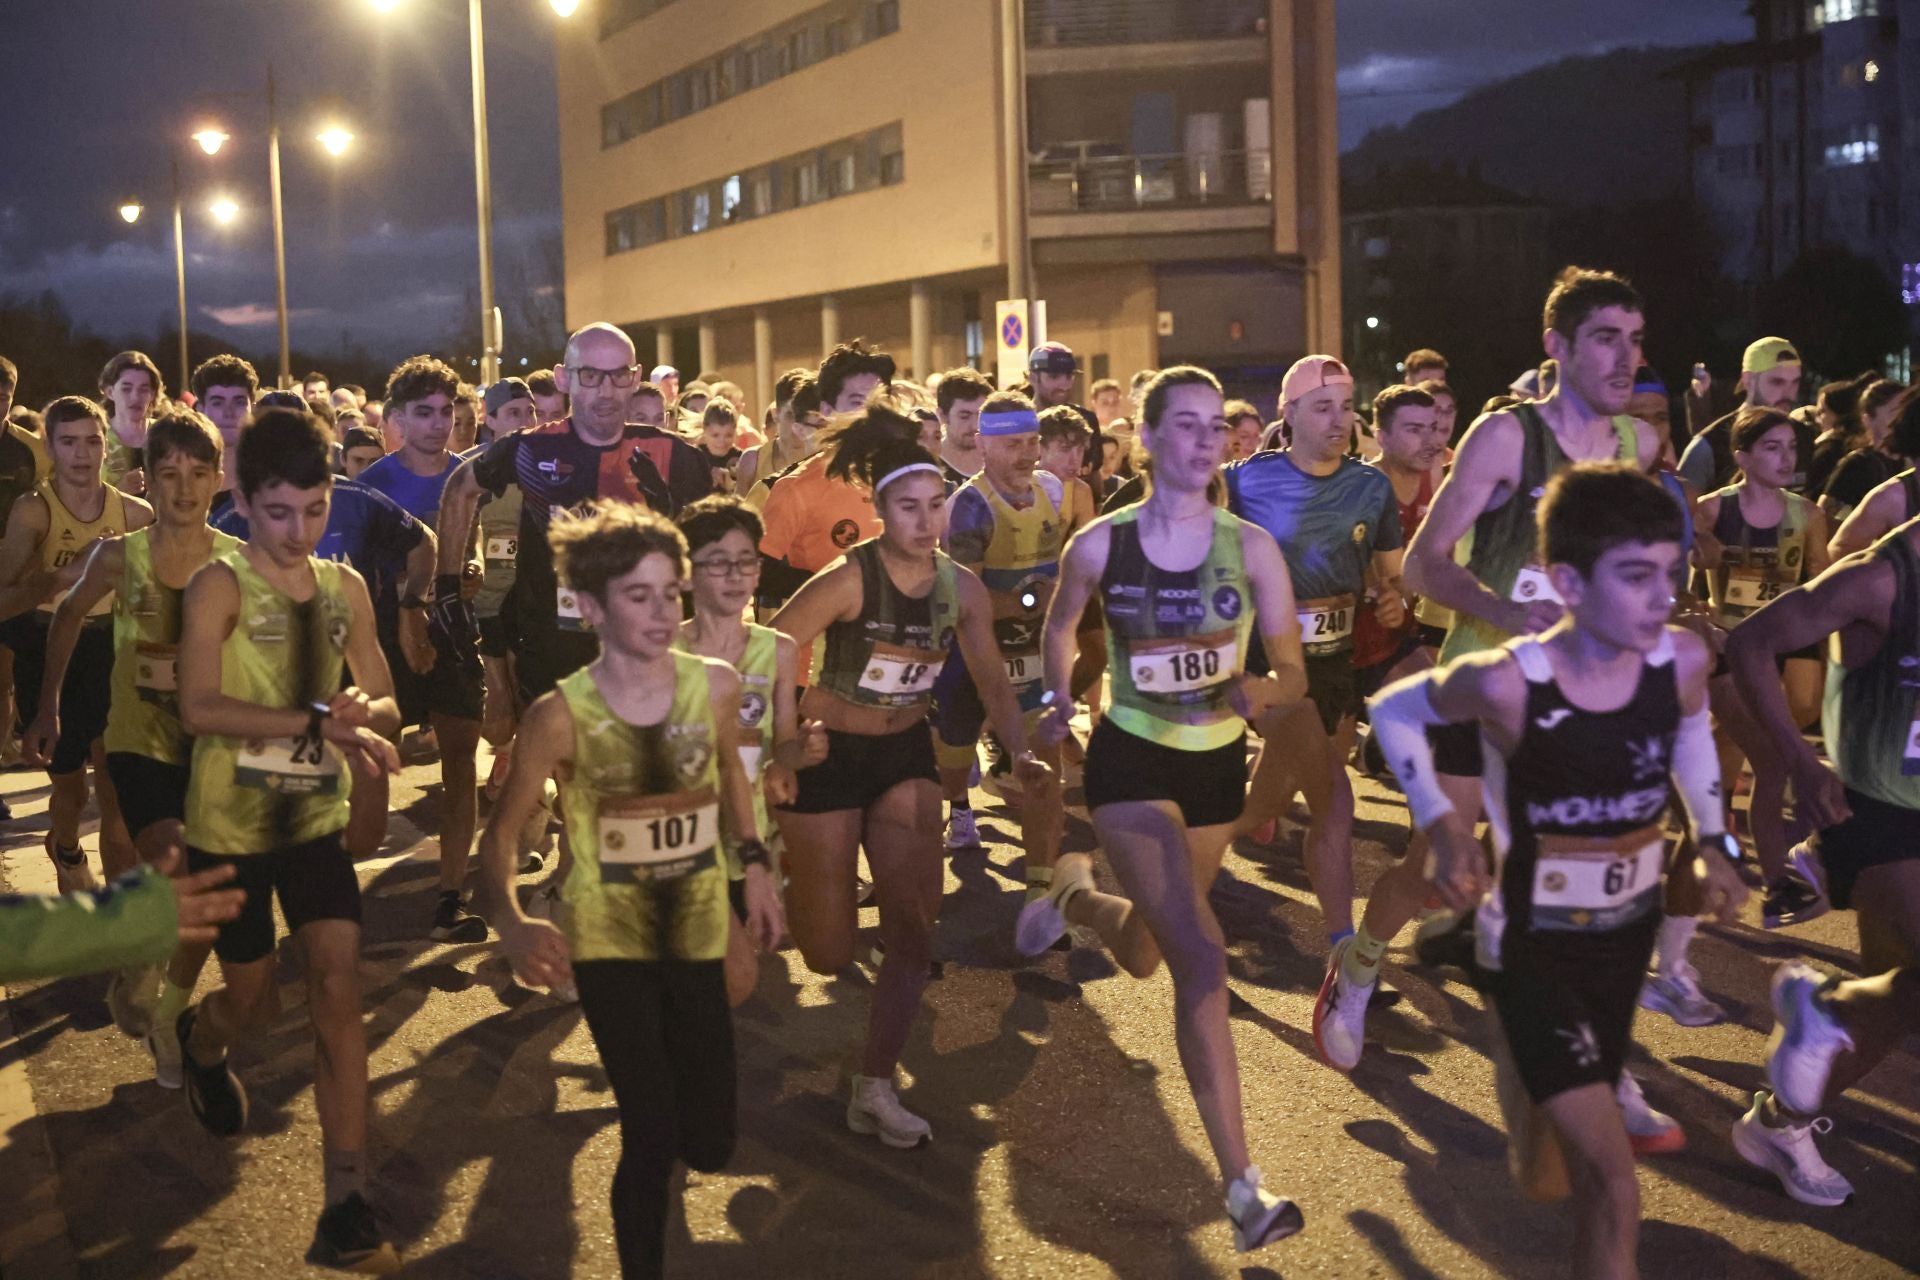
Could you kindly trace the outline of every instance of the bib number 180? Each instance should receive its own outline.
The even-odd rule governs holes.
[[[1170,654],[1167,659],[1172,677],[1176,682],[1186,683],[1207,680],[1218,675],[1220,668],[1220,655],[1218,650],[1208,649],[1199,651],[1187,651]]]

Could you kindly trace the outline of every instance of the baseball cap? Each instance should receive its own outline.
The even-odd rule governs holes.
[[[664,378],[672,377],[676,378],[680,375],[675,367],[665,364],[661,364],[654,367],[648,377],[649,382],[657,383]]]
[[[348,429],[342,440],[342,451],[363,447],[374,447],[384,449],[384,443],[379,433],[368,427],[356,426]]]
[[[1282,381],[1280,401],[1283,406],[1324,387],[1353,387],[1355,378],[1339,359],[1325,355],[1309,355],[1295,362],[1288,370]]]
[[[301,410],[307,410],[311,408],[299,392],[287,390],[274,390],[264,393],[255,403],[255,409],[282,408]]]
[[[527,384],[518,377],[506,377],[489,386],[483,399],[485,413],[490,416],[516,400],[523,399],[532,400],[532,394]]]
[[[1071,374],[1077,371],[1077,360],[1071,349],[1062,343],[1050,341],[1034,347],[1030,353],[1028,365],[1030,372],[1041,372],[1053,374]]]
[[[1802,362],[1797,350],[1788,340],[1778,337],[1764,337],[1749,345],[1743,355],[1741,369],[1742,373],[1754,373],[1763,372],[1782,365],[1798,365]]]

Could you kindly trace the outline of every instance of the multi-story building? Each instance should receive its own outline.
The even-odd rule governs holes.
[[[777,370],[814,362],[833,342],[861,334],[896,353],[904,373],[994,362],[994,307],[1029,256],[1033,296],[1047,302],[1047,336],[1073,345],[1088,377],[1118,376],[1181,359],[1201,360],[1241,386],[1273,385],[1288,362],[1310,349],[1338,348],[1339,288],[1333,0],[1005,0],[598,0],[598,19],[561,36],[558,67],[568,323],[610,319],[636,334],[643,357],[721,373],[767,398]]]

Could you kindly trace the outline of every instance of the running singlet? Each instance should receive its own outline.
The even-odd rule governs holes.
[[[145,432],[143,428],[141,444],[131,445],[123,441],[110,425],[107,431],[101,477],[108,485],[117,489],[128,472],[142,468],[144,458]]]
[[[762,778],[766,765],[771,762],[775,728],[773,709],[774,687],[777,674],[777,644],[780,633],[774,629],[749,622],[747,646],[735,668],[741,679],[738,752],[751,786],[758,839],[772,846],[778,838],[768,812]],[[743,875],[743,868],[730,864],[729,873],[736,879]],[[683,639],[677,637],[674,648],[688,653]]]
[[[9,421],[0,435],[0,521],[4,521],[19,498],[33,491],[51,475],[51,461],[39,436]]]
[[[49,526],[40,546],[41,565],[47,571],[59,571],[84,554],[98,539],[117,536],[126,530],[125,502],[119,489],[106,487],[100,514],[91,521],[83,520],[72,513],[58,496],[52,481],[46,481],[36,489],[49,510]],[[110,595],[96,603],[87,614],[89,619],[104,617],[112,608],[112,599]],[[68,592],[64,590],[38,606],[40,611],[50,615]]]
[[[1067,526],[1063,485],[1050,472],[1034,472],[1032,502],[1020,509],[1005,500],[983,474],[966,481],[952,497],[948,512],[948,548],[960,562],[975,567],[995,603],[994,630],[1007,673],[1024,711],[1037,709],[1043,689],[1040,631],[1056,582]]]
[[[720,742],[712,716],[706,659],[675,650],[675,689],[668,713],[659,725],[635,726],[623,720],[605,703],[588,666],[562,678],[557,687],[574,723],[572,774],[561,791],[561,811],[574,861],[562,892],[569,907],[564,925],[573,960],[716,960],[724,957],[731,920],[720,828],[719,775],[714,753]]]
[[[887,708],[910,706],[928,700],[950,649],[959,618],[954,562],[943,551],[934,551],[935,571],[930,591],[923,597],[910,597],[895,586],[884,565],[877,540],[855,545],[846,556],[861,574],[863,601],[860,616],[852,621],[836,621],[826,629],[823,661],[813,683],[854,704]]]
[[[1409,608],[1400,628],[1389,631],[1380,624],[1372,600],[1363,600],[1355,624],[1353,665],[1358,668],[1370,667],[1395,657],[1406,639],[1418,629],[1419,621]],[[1397,502],[1403,546],[1410,541],[1424,517],[1432,499],[1433,487],[1431,472],[1422,472],[1415,496],[1408,502]]]
[[[114,660],[111,677],[111,700],[103,737],[106,751],[132,753],[170,765],[187,765],[192,745],[179,720],[176,666],[183,591],[165,585],[155,572],[151,554],[152,525],[128,534],[123,540],[123,577],[113,596]],[[209,560],[220,559],[239,547],[238,540],[215,530]]]
[[[1518,486],[1501,505],[1483,512],[1456,549],[1456,557],[1478,581],[1503,598],[1524,602],[1558,598],[1538,560],[1536,510],[1549,478],[1573,464],[1534,405],[1525,402],[1508,410],[1523,429],[1523,447]],[[1482,618],[1457,613],[1438,657],[1441,665],[1464,654],[1494,647],[1508,638],[1506,633]],[[1638,435],[1634,419],[1623,415],[1612,418],[1616,440],[1615,460],[1632,465],[1638,460]]]
[[[1896,581],[1890,626],[1875,656],[1852,670],[1833,660],[1827,663],[1821,727],[1837,773],[1847,788],[1909,810],[1920,810],[1920,675],[1914,673],[1920,669],[1920,554],[1913,549],[1909,530],[1900,527],[1876,543],[1871,554],[1891,566]]]
[[[390,498],[357,482],[335,477],[327,523],[313,554],[316,558],[350,564],[372,588],[398,581],[404,574],[407,556],[426,537],[426,528]],[[249,536],[249,526],[230,498],[208,520],[215,528],[244,542]]]
[[[1125,731],[1167,747],[1196,751],[1212,750],[1238,740],[1245,727],[1226,699],[1229,682],[1243,670],[1253,621],[1253,603],[1245,569],[1239,520],[1225,510],[1214,510],[1212,539],[1205,559],[1196,568],[1175,572],[1153,565],[1142,545],[1139,518],[1143,506],[1126,507],[1110,517],[1110,546],[1100,585],[1110,662],[1111,706],[1108,713]],[[1193,713],[1217,715],[1219,719],[1197,724],[1181,723],[1167,717]]]
[[[1777,527],[1757,528],[1744,521],[1740,500],[1745,486],[1735,484],[1712,495],[1719,503],[1713,533],[1723,546],[1722,564],[1708,576],[1715,621],[1729,628],[1802,581],[1805,569],[1806,529],[1811,502],[1799,495],[1783,489],[1784,513]]]
[[[186,836],[188,845],[207,852],[232,855],[269,852],[326,837],[347,825],[349,778],[340,748],[303,732],[288,737],[261,739],[204,734],[194,738],[186,810]],[[228,697],[264,706],[299,710],[340,691],[352,614],[339,563],[309,557],[316,590],[306,602],[296,602],[268,583],[236,548],[216,560],[234,573],[240,597],[235,625],[221,647],[221,692]]]
[[[1302,471],[1287,452],[1266,451],[1225,467],[1229,509],[1236,515],[1267,530],[1279,544],[1291,576],[1304,653],[1311,657],[1325,657],[1352,649],[1354,620],[1374,553],[1399,549],[1403,544],[1392,482],[1379,470],[1343,456],[1333,473],[1319,477]]]
[[[764,531],[759,550],[765,555],[807,573],[818,572],[860,541],[878,537],[882,526],[870,496],[862,487],[826,476],[826,455],[817,454],[780,473],[775,479],[763,508]]]
[[[1671,629],[1643,661],[1633,696],[1618,710],[1597,713],[1574,706],[1559,689],[1545,647],[1534,637],[1519,638],[1507,645],[1528,684],[1522,734],[1508,756],[1488,748],[1483,786],[1496,857],[1495,885],[1478,908],[1481,963],[1498,970],[1503,945],[1527,935],[1606,945],[1611,935],[1659,911],[1665,850],[1662,822],[1669,800],[1672,747],[1681,715]]]
[[[497,497],[485,497],[479,513],[483,570],[482,585],[474,601],[476,616],[484,618],[497,616],[516,579],[518,548],[524,498],[516,485]]]

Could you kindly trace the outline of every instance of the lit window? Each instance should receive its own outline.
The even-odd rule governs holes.
[[[1877,61],[1869,59],[1864,63],[1864,79],[1868,84],[1877,81],[1879,74],[1879,67]]]
[[[1901,272],[1901,290],[1903,302],[1909,305],[1920,305],[1920,262],[1909,262],[1902,265]]]
[[[736,174],[727,178],[722,184],[721,195],[721,217],[723,222],[730,222],[741,216],[742,192],[742,181],[740,176]]]

